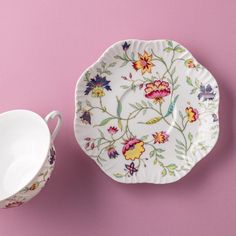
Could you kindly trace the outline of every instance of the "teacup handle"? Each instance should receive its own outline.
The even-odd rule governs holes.
[[[53,143],[56,136],[57,135],[62,123],[62,117],[60,112],[56,111],[53,111],[49,113],[45,118],[46,123],[50,122],[48,121],[54,119],[56,116],[57,118],[57,122],[56,126],[51,135],[51,139],[52,143]]]

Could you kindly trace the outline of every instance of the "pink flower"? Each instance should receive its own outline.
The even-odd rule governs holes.
[[[107,131],[111,134],[113,135],[114,134],[118,132],[118,131],[117,127],[112,126],[111,125]]]
[[[153,99],[156,102],[163,102],[163,97],[167,96],[169,95],[171,91],[170,90],[169,83],[164,81],[159,80],[155,80],[155,81],[151,83],[147,83],[146,85],[145,92],[145,97],[149,99]]]

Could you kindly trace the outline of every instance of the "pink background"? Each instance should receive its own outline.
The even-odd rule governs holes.
[[[59,109],[63,114],[64,122],[63,127],[56,141],[57,155],[57,164],[51,180],[46,188],[34,199],[23,207],[7,210],[0,210],[0,236],[7,236],[52,236],[77,235],[88,236],[125,235],[179,235],[183,236],[236,235],[236,179],[235,120],[236,52],[235,48],[236,36],[236,4],[234,0],[162,1],[116,1],[106,0],[102,1],[54,0],[0,0],[0,112],[17,108],[24,108],[32,110],[44,116],[53,109]],[[221,129],[219,140],[213,151],[193,169],[188,176],[176,183],[164,186],[152,185],[123,185],[115,182],[103,174],[93,161],[84,155],[75,141],[73,130],[74,104],[74,90],[77,79],[86,67],[95,61],[108,46],[117,41],[125,38],[154,39],[174,39],[188,48],[202,64],[209,68],[219,83],[221,95],[220,117]]]

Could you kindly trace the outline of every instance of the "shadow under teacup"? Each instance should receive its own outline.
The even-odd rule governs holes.
[[[49,178],[54,167],[55,161],[55,150],[53,144],[53,142],[61,126],[61,114],[57,111],[53,111],[47,115],[44,119],[35,113],[27,110],[14,110],[0,114],[0,208],[7,208],[19,206],[33,198],[42,189]],[[51,134],[47,124],[49,120],[55,118],[59,119],[57,121],[56,127]]]

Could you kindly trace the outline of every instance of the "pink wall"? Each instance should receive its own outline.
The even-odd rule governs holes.
[[[236,235],[235,219],[236,205],[236,173],[235,126],[236,46],[236,2],[232,0],[200,0],[196,1],[184,0],[179,1],[163,0],[154,1],[143,0],[129,1],[105,0],[101,1],[57,0],[0,0],[0,112],[16,108],[26,108],[37,112],[43,116],[54,108],[63,112],[64,122],[63,127],[56,141],[56,145],[58,156],[56,169],[49,184],[38,197],[22,207],[8,210],[0,210],[0,236],[55,236],[74,235],[91,236],[142,235],[220,236]],[[189,175],[177,183],[163,186],[147,185],[124,185],[117,183],[105,176],[93,162],[84,155],[76,143],[73,133],[74,101],[74,90],[77,79],[84,69],[96,60],[104,50],[114,42],[126,38],[153,39],[167,38],[176,40],[186,46],[204,66],[210,69],[219,83],[221,95],[220,117],[221,128],[220,137],[217,145],[207,158],[197,165]]]

